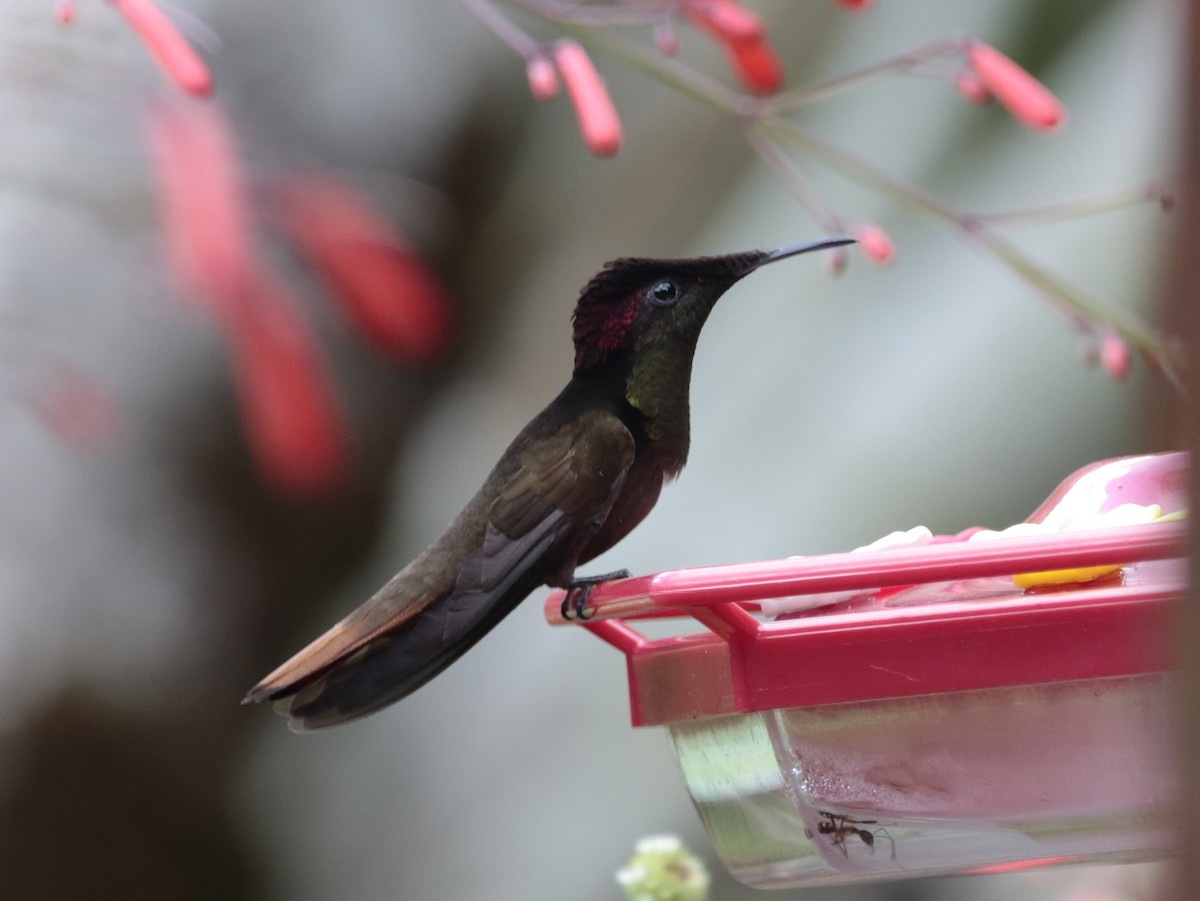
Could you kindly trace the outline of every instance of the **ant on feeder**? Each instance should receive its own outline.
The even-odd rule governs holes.
[[[860,820],[826,811],[817,811],[821,819],[817,827],[819,834],[832,836],[832,844],[840,850],[844,856],[849,857],[846,842],[851,836],[856,837],[874,853],[875,837],[881,833],[890,841],[892,861],[896,859],[895,841],[883,826],[872,831],[861,826],[877,825],[877,820]]]

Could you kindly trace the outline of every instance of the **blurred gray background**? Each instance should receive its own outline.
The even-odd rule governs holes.
[[[417,370],[381,362],[347,332],[302,267],[278,253],[321,329],[354,430],[357,470],[344,492],[313,504],[280,499],[254,470],[239,430],[225,355],[209,323],[175,296],[164,267],[139,117],[147,101],[172,89],[110,7],[86,3],[70,30],[55,23],[50,4],[0,0],[0,342],[0,874],[1,898],[316,899],[620,898],[613,876],[643,834],[675,831],[711,864],[715,898],[752,897],[713,860],[662,730],[629,727],[623,660],[582,630],[548,628],[539,591],[459,663],[408,700],[362,723],[316,736],[293,736],[268,709],[237,706],[249,685],[366,596],[421,549],[456,514],[514,433],[555,394],[571,370],[569,314],[579,289],[604,261],[621,255],[686,256],[774,246],[819,236],[820,230],[751,151],[732,122],[595,52],[626,127],[626,144],[615,160],[597,161],[581,145],[569,103],[531,100],[521,63],[458,4],[188,2],[186,8],[221,36],[209,58],[254,179],[295,163],[325,166],[352,178],[437,267],[459,303],[458,343],[443,366]],[[876,219],[897,241],[896,265],[876,269],[856,254],[840,279],[804,257],[763,271],[722,301],[700,342],[693,382],[693,451],[687,468],[642,527],[589,568],[638,572],[844,550],[921,523],[940,533],[1021,521],[1063,477],[1092,460],[1166,447],[1165,382],[1138,361],[1123,383],[1083,364],[1078,336],[1026,283],[948,228],[914,216],[802,159],[806,172],[847,219]],[[936,79],[898,78],[806,110],[804,124],[968,211],[1005,211],[1094,195],[1158,178],[1171,167],[1180,7],[1170,2],[881,2],[863,15],[815,1],[758,3],[793,85],[823,80],[954,32],[974,33],[1032,68],[1068,105],[1069,126],[1051,135],[1027,132],[996,106],[973,107]],[[1154,320],[1165,216],[1153,204],[1007,234],[1067,280]],[[73,448],[36,416],[37,386],[58,364],[79,368],[111,393],[117,414],[112,442]],[[1052,898],[1082,877],[1076,871],[809,891],[811,898]],[[717,50],[683,26],[683,59],[732,84]]]

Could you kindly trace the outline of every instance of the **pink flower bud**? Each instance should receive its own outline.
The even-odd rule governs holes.
[[[665,56],[672,57],[677,54],[679,47],[678,37],[669,19],[664,18],[655,23],[654,32],[655,42],[660,52]]]
[[[873,4],[874,0],[837,0],[837,3],[845,8],[857,10],[864,10]]]
[[[1100,361],[1109,376],[1116,380],[1122,380],[1127,377],[1130,367],[1130,351],[1125,341],[1111,328],[1104,328],[1100,336]]]
[[[185,91],[198,95],[207,95],[212,92],[214,83],[211,71],[166,15],[150,0],[108,0],[138,34],[166,73]]]
[[[345,473],[348,440],[341,409],[330,387],[331,381],[313,334],[282,287],[265,274],[241,308],[242,316],[226,324],[237,395],[244,429],[258,466],[278,489],[296,497],[312,497],[328,493],[339,485]]]
[[[968,45],[967,60],[983,85],[1019,121],[1033,129],[1045,130],[1057,127],[1065,120],[1065,111],[1060,101],[1039,81],[1010,58],[989,45],[977,42]]]
[[[429,267],[350,186],[325,176],[305,176],[292,179],[281,190],[275,210],[286,230],[339,303],[345,316],[371,344],[399,360],[417,363],[433,362],[445,351],[452,333],[451,303],[447,290]]]
[[[991,99],[991,95],[980,79],[972,73],[966,72],[960,72],[955,75],[955,86],[958,92],[968,101],[975,104],[982,104]]]
[[[833,277],[838,277],[842,275],[848,266],[849,258],[845,248],[843,247],[836,247],[822,254],[827,274]]]
[[[691,0],[682,7],[695,26],[711,34],[726,43],[741,41],[759,41],[765,36],[765,26],[760,16],[742,6],[735,0]]]
[[[583,47],[573,40],[562,40],[553,47],[554,58],[572,101],[585,145],[598,157],[613,156],[621,146],[623,136],[621,123],[603,81]]]
[[[527,77],[531,92],[534,98],[539,101],[547,101],[557,96],[559,92],[559,81],[557,72],[552,61],[544,56],[538,55],[530,58],[527,63]]]
[[[77,15],[77,6],[74,0],[58,0],[54,8],[54,14],[56,19],[60,25],[67,26],[71,25],[75,22]]]
[[[895,259],[895,247],[890,237],[882,228],[872,223],[866,223],[858,228],[856,236],[863,253],[871,262],[881,266],[890,264]]]

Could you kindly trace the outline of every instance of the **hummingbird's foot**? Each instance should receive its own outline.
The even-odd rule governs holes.
[[[596,576],[575,578],[571,580],[561,606],[561,615],[566,620],[578,619],[582,621],[591,618],[587,604],[590,593],[595,586],[602,583],[615,580],[630,578],[631,574],[627,568]]]

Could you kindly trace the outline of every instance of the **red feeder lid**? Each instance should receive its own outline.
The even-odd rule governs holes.
[[[1174,521],[1090,528],[1122,504],[1157,505],[1164,516],[1186,509],[1187,455],[1171,453],[1104,461],[1074,473],[1028,520],[1044,526],[1037,534],[966,541],[967,533],[921,546],[679,570],[602,584],[588,597],[592,616],[582,625],[626,654],[634,725],[651,725],[715,715],[1138,674],[1171,668],[1171,615],[1186,586],[1182,560],[1187,523]],[[754,615],[764,600],[828,592],[852,592],[850,600],[770,622]],[[687,614],[707,628],[691,634],[652,641],[628,623],[639,618]],[[1090,582],[1039,585],[1022,591],[1013,581],[1014,574],[1049,573],[1055,578],[1091,578]],[[545,604],[548,621],[561,625],[562,592],[555,592]],[[1106,574],[1072,572],[1095,567],[1110,567]]]

